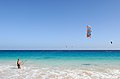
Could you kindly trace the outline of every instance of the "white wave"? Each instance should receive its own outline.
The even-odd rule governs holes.
[[[8,65],[0,65],[0,79],[120,79],[120,69],[118,68],[107,67],[107,68],[99,66],[95,67],[91,66],[93,67],[89,66],[75,67],[47,67],[31,66],[25,66],[21,68],[23,69],[17,69],[17,67],[16,66]]]

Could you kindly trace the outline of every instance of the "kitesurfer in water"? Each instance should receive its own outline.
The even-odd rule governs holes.
[[[19,59],[18,58],[17,63],[18,69],[21,69],[20,65],[21,63]]]

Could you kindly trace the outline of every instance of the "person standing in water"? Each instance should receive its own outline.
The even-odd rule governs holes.
[[[21,69],[20,65],[21,63],[19,59],[18,58],[17,63],[18,69]]]

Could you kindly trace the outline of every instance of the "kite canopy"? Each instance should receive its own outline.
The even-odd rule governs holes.
[[[112,44],[112,40],[110,43]]]
[[[91,31],[92,33],[91,28],[91,27],[87,25],[87,32],[86,37],[89,38],[91,37]]]

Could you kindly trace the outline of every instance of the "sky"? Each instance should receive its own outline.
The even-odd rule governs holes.
[[[120,0],[0,0],[0,50],[56,50],[86,50],[106,50],[104,49],[111,50],[120,50],[120,30],[119,32],[120,26]],[[90,25],[92,30],[92,34],[90,39],[86,38],[86,25]],[[114,42],[112,43],[114,44],[110,44],[110,41]]]

